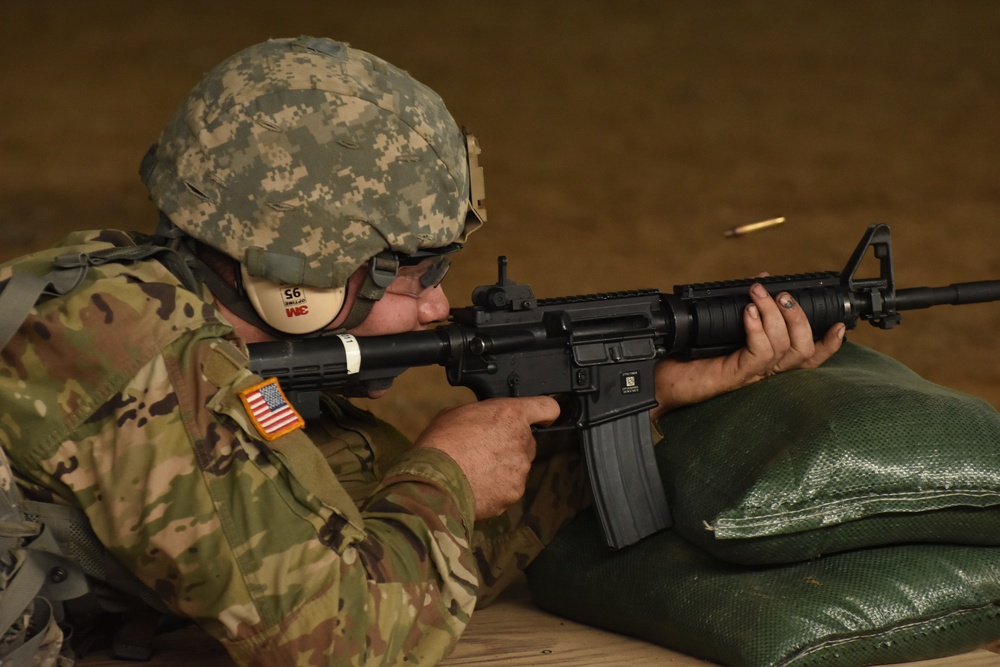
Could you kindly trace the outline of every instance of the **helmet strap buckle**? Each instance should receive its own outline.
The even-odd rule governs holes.
[[[383,290],[391,284],[397,277],[399,266],[399,261],[393,252],[383,252],[376,255],[369,260],[369,276],[372,283]]]

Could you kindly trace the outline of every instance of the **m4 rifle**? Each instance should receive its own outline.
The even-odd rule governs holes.
[[[276,377],[291,401],[306,419],[318,416],[321,391],[364,397],[371,388],[384,388],[409,367],[443,365],[451,385],[469,387],[479,400],[500,397],[551,395],[559,398],[564,412],[553,428],[574,428],[579,432],[590,476],[596,508],[608,546],[618,550],[672,524],[654,454],[648,411],[656,405],[653,376],[656,363],[664,357],[692,358],[721,356],[746,345],[742,316],[752,284],[761,283],[772,296],[788,291],[801,306],[817,338],[839,321],[853,329],[860,319],[886,330],[900,323],[900,311],[946,304],[960,305],[1000,300],[1000,280],[962,283],[933,288],[895,289],[889,227],[879,224],[870,226],[842,271],[776,276],[675,286],[673,293],[645,290],[537,299],[530,287],[508,279],[506,258],[498,258],[498,283],[474,289],[471,306],[452,309],[449,322],[433,329],[383,336],[357,337],[345,334],[250,344],[250,368],[263,377]],[[861,279],[857,274],[870,249],[879,262],[879,276]]]

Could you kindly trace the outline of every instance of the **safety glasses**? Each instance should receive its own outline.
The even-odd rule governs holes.
[[[387,292],[399,295],[405,295],[417,298],[424,291],[438,286],[442,282],[451,266],[451,257],[447,255],[439,255],[419,259],[411,257],[400,257],[400,264],[395,278],[386,288]]]

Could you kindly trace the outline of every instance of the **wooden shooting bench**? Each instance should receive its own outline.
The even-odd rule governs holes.
[[[493,605],[477,612],[454,652],[441,665],[450,666],[467,665],[554,666],[619,666],[642,667],[656,665],[687,667],[707,667],[712,664],[646,642],[582,625],[538,610],[529,599],[525,584],[511,589]],[[221,647],[197,628],[189,628],[158,637],[156,645],[156,653],[151,661],[143,664],[153,667],[227,667],[233,664]],[[1000,665],[1000,644],[957,656],[909,663],[913,667],[995,667]],[[88,667],[121,667],[130,663],[114,659],[105,651],[88,656],[77,664]]]

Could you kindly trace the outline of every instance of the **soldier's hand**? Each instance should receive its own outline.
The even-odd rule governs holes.
[[[781,293],[772,299],[759,283],[750,290],[751,303],[744,309],[743,318],[747,341],[746,347],[727,356],[687,361],[667,359],[658,364],[655,376],[656,394],[658,405],[652,412],[653,419],[670,409],[699,402],[753,383],[780,372],[802,368],[818,367],[840,348],[846,328],[844,324],[837,324],[830,328],[821,340],[815,342],[807,317],[797,302],[787,293]]]
[[[438,415],[417,439],[416,446],[436,448],[448,454],[464,472],[472,488],[476,503],[476,519],[482,519],[498,515],[522,497],[531,463],[535,455],[536,440],[530,427],[534,424],[549,424],[559,416],[559,406],[554,399],[547,397],[526,397],[493,399],[461,406],[444,411]]]

